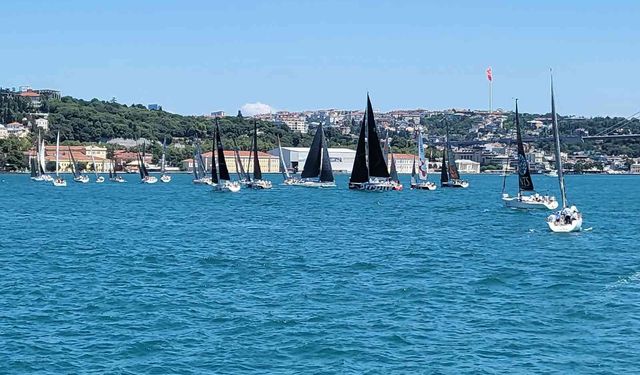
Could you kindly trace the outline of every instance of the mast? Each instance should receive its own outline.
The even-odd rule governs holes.
[[[365,132],[366,130],[365,119],[363,118],[360,129],[360,132],[353,166],[352,171],[350,178],[350,182],[359,183],[368,182],[369,178],[369,173],[367,165],[366,154],[366,136]]]
[[[196,144],[193,155],[193,169],[194,179],[199,179],[198,164],[198,156],[197,158],[198,152],[198,145]]]
[[[254,163],[253,170],[253,179],[256,180],[261,180],[262,178],[261,168],[260,167],[258,154],[257,139],[257,123],[255,119],[254,122],[254,148],[253,153],[254,151],[253,159]]]
[[[416,183],[416,163],[416,159],[414,155],[413,159],[411,177],[411,185],[415,185]]]
[[[163,145],[162,143],[163,150],[161,160],[161,173],[164,174],[165,172],[165,168],[166,158],[165,153],[166,155],[166,136],[163,140]]]
[[[216,138],[218,157],[218,165],[220,180],[224,180],[229,181],[231,180],[230,175],[228,170],[224,153],[224,149],[222,144],[220,131],[218,121],[216,118]]]
[[[518,99],[516,99],[516,105],[515,120],[517,136],[517,143],[518,165],[519,187],[519,192],[526,191],[530,191],[534,190],[532,179],[530,173],[529,166],[524,149],[521,133],[519,121],[518,104]]]
[[[367,109],[366,113],[367,131],[368,157],[369,175],[373,177],[388,178],[390,177],[389,173],[380,145],[380,141],[377,133],[374,115],[369,95],[367,95]]]
[[[566,198],[565,183],[564,185],[563,170],[560,149],[560,141],[559,130],[555,105],[553,82],[553,77],[551,73],[551,104],[553,125],[554,135],[556,167],[557,171],[559,184],[561,195],[562,207],[563,209],[567,207]]]
[[[139,165],[139,172],[141,179],[144,179],[145,175],[144,170],[144,162],[141,155],[140,156],[140,152],[137,153]]]
[[[238,147],[236,142],[234,138],[233,140],[234,144],[234,148],[236,163],[236,172],[238,173],[239,179],[241,179],[248,180],[244,168],[242,164],[242,160],[241,160]]]
[[[56,143],[56,177],[59,177],[59,131],[57,132]]]
[[[399,179],[396,167],[395,159],[393,153],[391,153],[391,157],[390,162],[391,163],[390,168],[390,177],[392,181],[399,182]]]
[[[93,154],[93,152],[91,156],[92,160],[92,164],[96,178],[98,178],[97,165],[96,167],[95,159]]]
[[[70,146],[68,146],[68,150],[72,161],[71,165],[72,167],[72,172],[75,178],[80,176],[80,173],[78,173],[77,168],[76,162],[74,157]]]
[[[319,125],[314,136],[313,140],[306,158],[302,173],[301,174],[301,178],[314,178],[319,177],[320,173],[320,168],[322,153],[323,152],[322,145],[322,125]]]
[[[325,136],[324,131],[322,127],[319,128],[322,134],[322,156],[321,169],[319,178],[320,182],[334,182],[334,175],[333,177],[331,162],[328,150],[328,143]]]
[[[285,162],[281,145],[281,142],[279,136],[277,136],[278,144],[279,155],[282,171],[283,177],[285,180],[290,178],[289,172]]]

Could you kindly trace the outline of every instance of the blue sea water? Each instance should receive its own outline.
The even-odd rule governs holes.
[[[524,212],[505,209],[500,202],[500,176],[469,176],[470,189],[373,193],[349,191],[346,187],[347,176],[338,176],[338,189],[320,190],[277,186],[271,191],[242,191],[237,194],[220,194],[190,183],[190,175],[176,175],[170,184],[140,185],[135,175],[128,175],[129,184],[70,184],[64,189],[30,181],[25,175],[0,175],[0,374],[60,374],[83,373],[145,374],[262,373],[425,373],[429,374],[636,373],[640,370],[640,188],[640,176],[567,176],[568,196],[584,213],[584,232],[573,234],[550,234],[544,221],[547,212]],[[534,178],[540,190],[557,192],[556,179],[543,176]],[[515,190],[516,177],[509,177],[508,186]]]

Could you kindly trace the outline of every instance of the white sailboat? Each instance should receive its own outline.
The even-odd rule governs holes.
[[[556,165],[556,170],[558,174],[558,178],[561,197],[562,209],[547,217],[547,223],[551,231],[565,233],[580,231],[582,226],[583,220],[582,215],[574,204],[569,206],[567,202],[560,150],[560,137],[555,104],[553,84],[553,78],[551,75],[551,104],[554,138],[554,142]]]
[[[417,178],[416,177],[415,161],[416,163],[415,157],[414,157],[412,169],[410,188],[418,190],[436,190],[436,184],[432,182],[428,181],[428,159],[426,159],[424,149],[424,144],[422,132],[422,128],[419,128],[418,137],[418,152],[419,164]]]
[[[115,162],[113,159],[111,162],[111,168],[109,171],[109,181],[119,183],[125,183],[126,181],[122,176],[118,176],[116,173],[115,168]]]
[[[82,174],[78,169],[78,167],[74,157],[70,146],[67,148],[71,158],[71,167],[73,175],[74,175],[73,180],[78,183],[82,183],[84,184],[89,182],[89,177],[85,175]]]
[[[66,181],[60,176],[59,169],[59,132],[58,130],[56,141],[56,172],[55,170],[56,177],[52,182],[54,186],[59,187],[66,187],[67,185]]]
[[[193,171],[194,177],[192,183],[199,185],[212,185],[211,177],[206,176],[205,166],[204,161],[202,157],[200,146],[198,143],[195,148],[193,160]]]
[[[42,139],[40,145],[39,153],[38,155],[38,159],[42,177],[43,180],[47,182],[52,182],[54,178],[50,176],[46,171],[46,152],[45,143],[44,139]],[[39,139],[40,137],[40,132],[39,134]]]
[[[299,180],[291,176],[285,162],[280,140],[279,136],[277,137],[278,143],[279,157],[280,163],[280,167],[282,171],[283,179],[283,184],[286,185],[292,185],[298,181]]]
[[[230,174],[227,167],[225,155],[220,133],[219,125],[216,118],[215,136],[213,144],[214,150],[212,150],[211,166],[212,170],[212,186],[214,191],[225,192],[240,192],[241,187],[240,183],[236,181],[231,181]],[[218,157],[218,168],[216,168],[216,150]]]
[[[542,195],[537,193],[533,194],[526,194],[526,192],[535,192],[534,186],[525,152],[520,129],[517,99],[516,99],[515,122],[516,130],[518,163],[517,167],[518,175],[518,195],[512,196],[505,192],[506,182],[506,174],[503,178],[502,200],[506,207],[520,209],[534,209],[538,208],[545,209],[557,209],[558,203],[554,196]]]
[[[92,165],[95,175],[96,179],[96,183],[102,183],[106,180],[105,179],[104,177],[99,175],[97,171],[97,168],[94,155],[93,154],[91,155],[92,161]]]
[[[293,180],[290,185],[302,187],[325,188],[332,188],[336,186],[329,155],[328,148],[322,125],[319,125],[317,129],[306,159],[300,179]]]
[[[162,149],[161,166],[161,174],[160,181],[164,183],[167,183],[171,181],[171,176],[167,174],[166,173],[166,137],[163,141]]]

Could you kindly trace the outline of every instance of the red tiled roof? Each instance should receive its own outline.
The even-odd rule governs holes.
[[[41,95],[37,93],[29,90],[29,91],[22,92],[18,95],[20,96],[25,97],[38,97]]]

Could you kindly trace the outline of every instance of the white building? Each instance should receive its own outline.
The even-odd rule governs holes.
[[[49,130],[48,129],[48,119],[46,118],[36,118],[35,121],[36,126],[38,129],[42,129],[45,131]]]
[[[276,113],[275,120],[277,123],[281,123],[286,125],[293,131],[298,132],[304,134],[308,133],[308,125],[306,122],[306,118],[303,114],[283,111]]]
[[[29,129],[20,123],[18,122],[13,122],[5,125],[5,126],[9,136],[20,138],[22,138],[26,137],[29,133]]]
[[[460,173],[463,174],[479,174],[480,172],[480,163],[469,160],[455,160],[456,164]]]
[[[630,166],[630,173],[633,174],[640,174],[640,163],[635,163]]]
[[[1,124],[0,125],[0,139],[4,139],[8,138],[9,134],[5,125]]]
[[[355,150],[343,148],[328,148],[329,156],[331,160],[332,170],[335,172],[339,172],[350,173],[352,169],[355,157]],[[301,172],[305,163],[310,149],[306,147],[282,147],[284,160],[287,167],[296,171]],[[277,148],[269,151],[269,154],[276,156],[280,155]]]

